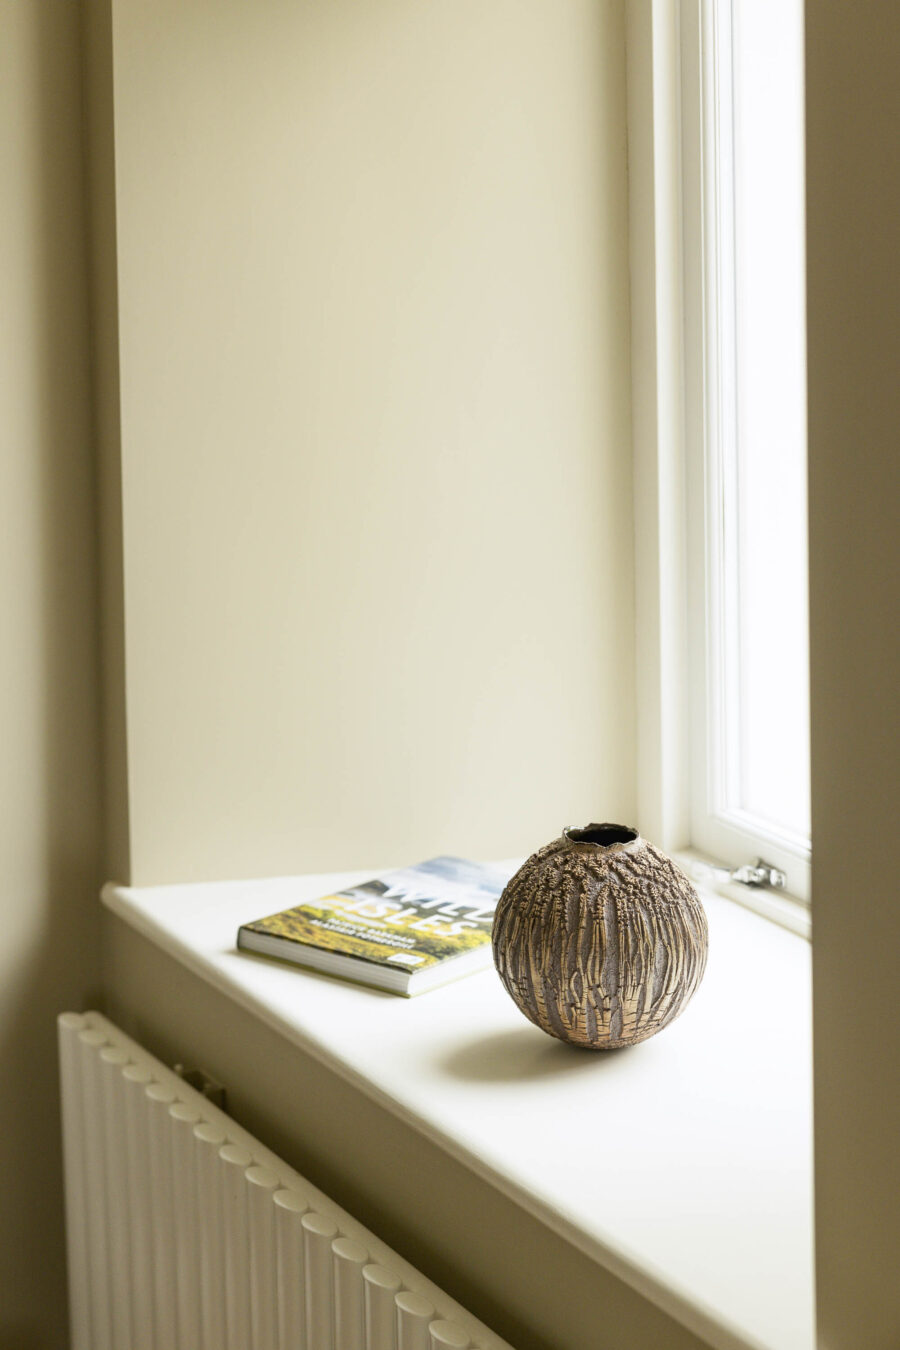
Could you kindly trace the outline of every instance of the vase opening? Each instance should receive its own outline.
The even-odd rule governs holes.
[[[635,829],[617,824],[605,823],[593,823],[581,828],[567,828],[564,832],[565,837],[573,842],[592,844],[607,847],[618,844],[631,844],[639,838],[639,832]]]

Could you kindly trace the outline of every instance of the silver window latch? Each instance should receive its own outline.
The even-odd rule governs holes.
[[[736,882],[754,888],[768,887],[780,890],[786,889],[786,877],[784,872],[759,857],[752,863],[745,864],[734,869],[697,862],[692,869],[696,879],[720,882]]]

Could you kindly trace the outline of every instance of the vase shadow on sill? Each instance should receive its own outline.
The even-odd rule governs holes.
[[[522,1027],[474,1039],[467,1044],[457,1047],[440,1062],[449,1076],[468,1082],[513,1083],[608,1071],[628,1050],[619,1050],[610,1052],[587,1050],[555,1040],[529,1023]]]

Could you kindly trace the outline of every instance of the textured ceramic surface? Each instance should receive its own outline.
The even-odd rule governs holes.
[[[684,1008],[703,977],[707,954],[707,922],[699,897],[687,878],[670,859],[628,826],[594,823],[581,829],[571,829],[530,857],[508,883],[497,906],[493,930],[493,957],[504,986],[524,1014],[541,1029],[563,1041],[596,1049],[619,1048],[647,1039],[671,1022]]]

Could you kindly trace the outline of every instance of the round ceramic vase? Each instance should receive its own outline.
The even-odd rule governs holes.
[[[496,907],[492,938],[494,961],[506,989],[525,1016],[553,1037],[586,1048],[613,1049],[639,1043],[664,1028],[683,1010],[699,984],[705,970],[708,940],[706,918],[696,891],[677,865],[630,827],[605,823],[570,829],[530,857],[508,883]]]

